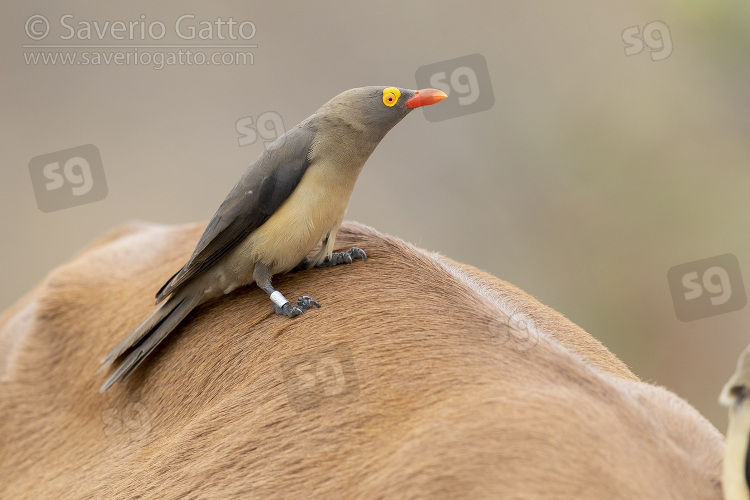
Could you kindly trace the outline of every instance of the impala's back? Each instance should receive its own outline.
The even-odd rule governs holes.
[[[719,499],[723,439],[716,429],[688,404],[666,390],[639,381],[614,355],[581,329],[516,288],[492,276],[349,222],[339,232],[338,247],[361,246],[370,257],[366,262],[288,274],[274,282],[290,296],[305,291],[323,304],[294,320],[272,314],[265,292],[251,286],[200,306],[130,378],[101,395],[98,390],[106,374],[95,374],[101,358],[154,309],[153,293],[187,260],[204,226],[169,227],[136,223],[109,233],[55,271],[0,319],[0,498],[414,498]]]

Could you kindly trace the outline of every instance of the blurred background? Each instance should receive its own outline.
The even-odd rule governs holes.
[[[2,102],[0,125],[4,166],[0,186],[0,274],[0,309],[5,309],[78,250],[109,229],[133,218],[170,224],[209,219],[247,165],[276,134],[297,124],[340,91],[365,85],[444,86],[451,93],[443,114],[412,113],[385,138],[368,162],[358,182],[347,217],[487,271],[524,289],[598,338],[645,380],[665,386],[691,402],[724,433],[727,419],[716,397],[750,338],[741,272],[750,273],[750,164],[750,65],[746,64],[750,34],[750,4],[741,0],[720,2],[652,0],[621,2],[570,1],[432,2],[184,2],[174,7],[142,1],[105,5],[73,1],[62,7],[33,1],[4,6],[0,18]],[[678,319],[679,307],[696,312],[688,322]]]

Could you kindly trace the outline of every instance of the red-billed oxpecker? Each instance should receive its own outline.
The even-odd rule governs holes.
[[[269,294],[275,314],[295,317],[320,304],[309,296],[300,296],[294,305],[272,286],[272,276],[297,268],[328,267],[350,262],[357,257],[366,259],[365,251],[356,247],[344,252],[333,252],[336,233],[343,220],[357,178],[364,164],[386,133],[415,108],[436,103],[445,98],[446,94],[436,89],[412,90],[391,87],[366,87],[348,90],[328,101],[312,115],[274,141],[266,150],[253,160],[210,221],[189,260],[156,294],[157,304],[166,301],[102,360],[102,370],[127,352],[127,356],[99,391],[106,391],[115,381],[125,379],[188,314],[199,304],[253,282]],[[306,257],[320,241],[322,247],[312,258]]]

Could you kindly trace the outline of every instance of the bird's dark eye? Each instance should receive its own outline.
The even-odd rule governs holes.
[[[386,106],[391,107],[395,105],[399,98],[401,94],[399,90],[394,87],[390,87],[383,90],[383,102]]]

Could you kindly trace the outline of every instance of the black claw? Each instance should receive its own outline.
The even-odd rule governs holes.
[[[297,316],[305,312],[304,310],[299,307],[290,305],[292,304],[288,302],[280,307],[277,305],[272,305],[271,308],[277,315],[283,315],[292,318]]]
[[[319,308],[321,307],[320,303],[308,296],[302,296],[298,298],[297,305],[295,306],[288,302],[280,307],[275,304],[271,306],[271,310],[275,312],[278,315],[283,315],[292,318],[302,314],[314,306]]]
[[[314,306],[319,308],[321,307],[320,303],[308,296],[300,296],[297,301],[297,305],[305,311],[309,309]]]
[[[363,250],[357,247],[353,247],[349,250],[344,252],[336,252],[332,254],[330,259],[327,259],[318,265],[318,267],[330,267],[342,264],[351,264],[354,258],[362,258],[363,260],[367,260],[367,256]]]
[[[356,247],[352,247],[347,253],[353,258],[361,258],[366,261],[367,260],[367,256],[365,252],[360,248]]]

